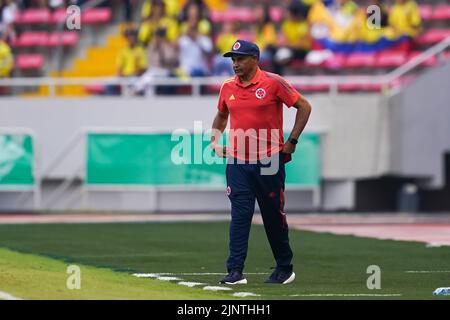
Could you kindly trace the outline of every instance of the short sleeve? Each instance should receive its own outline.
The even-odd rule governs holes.
[[[228,106],[226,105],[226,101],[224,97],[225,97],[224,90],[225,92],[225,84],[223,84],[220,90],[218,103],[217,108],[220,112],[226,113],[230,112],[228,110]]]
[[[279,76],[276,76],[275,79],[276,87],[277,85],[276,91],[276,95],[278,99],[289,107],[293,106],[298,100],[301,96],[301,94],[286,81],[286,80]]]

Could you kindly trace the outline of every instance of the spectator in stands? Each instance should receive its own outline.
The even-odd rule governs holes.
[[[166,10],[166,12],[167,16],[172,18],[177,19],[179,15],[181,10],[180,5],[178,0],[163,0]],[[152,7],[152,5],[155,0],[145,0],[142,5],[141,10],[141,19],[144,20],[149,16],[151,15]]]
[[[147,46],[150,41],[152,36],[157,28],[162,28],[166,29],[166,38],[171,42],[176,42],[179,35],[178,26],[177,22],[172,18],[166,15],[165,6],[164,2],[160,0],[157,0],[152,3],[152,9],[150,14],[144,21],[141,25],[139,31],[139,40],[142,45]]]
[[[209,9],[208,7],[203,0],[188,0],[184,5],[181,11],[179,18],[179,20],[183,22],[188,20],[189,12],[189,11],[193,5],[194,6],[198,9],[198,19],[200,20],[204,19],[208,19],[209,15]]]
[[[232,65],[232,60],[228,58],[223,57],[223,53],[224,54],[229,51],[238,38],[236,27],[236,23],[231,21],[223,22],[222,29],[216,40],[215,46],[218,52],[214,57],[213,66],[213,75],[219,76],[224,75],[233,75],[234,73]]]
[[[379,40],[383,37],[387,37],[388,29],[388,18],[389,12],[383,0],[367,0],[367,7],[372,6],[377,6],[380,10],[381,15],[379,21],[371,19],[373,12],[364,10],[364,14],[361,15],[359,27],[360,33],[359,39],[366,43],[374,43]],[[368,24],[369,20],[371,23],[375,22],[379,22],[379,26],[373,26]]]
[[[137,37],[138,34],[136,29],[129,28],[125,30],[124,34],[128,42],[128,46],[122,49],[118,55],[117,64],[117,76],[122,77],[133,78],[141,76],[147,69],[148,66],[146,53],[144,48],[140,45],[139,45]],[[107,86],[107,90],[106,90],[108,94],[120,94],[120,87],[114,86]]]
[[[396,0],[394,5],[392,7],[389,16],[389,25],[397,36],[406,35],[404,36],[414,37],[418,35],[422,30],[420,13],[417,5],[414,0]]]
[[[145,91],[145,96],[153,96],[155,92],[154,86],[150,85],[153,78],[160,77],[169,77],[174,76],[179,65],[178,52],[174,44],[168,41],[166,37],[166,29],[162,28],[157,28],[147,50],[148,54],[149,67],[136,84],[135,90],[138,92]],[[167,86],[156,86],[158,93],[168,94],[173,93],[173,87]]]
[[[185,75],[194,77],[199,76],[206,76],[210,74],[208,62],[213,50],[213,44],[210,37],[203,35],[199,33],[198,23],[194,20],[190,20],[188,20],[187,29],[185,33],[180,37],[178,42],[180,53],[180,66],[184,76]]]
[[[18,5],[16,0],[5,0],[5,3],[1,12],[1,21],[0,30],[3,34],[3,39],[10,43],[14,41],[16,37],[16,34],[14,26],[15,19],[19,9]]]
[[[14,60],[13,55],[11,49],[8,44],[4,41],[2,33],[0,31],[0,79],[5,78],[7,78],[11,76],[14,65]],[[4,87],[0,86],[0,95],[6,95],[10,94],[12,88],[8,87]]]
[[[190,1],[184,8],[181,20],[180,28],[182,33],[186,32],[189,24],[197,24],[198,33],[202,35],[209,36],[211,35],[211,24],[206,15],[205,14],[206,10],[204,5],[198,3],[198,1]]]
[[[274,24],[271,20],[270,13],[270,7],[266,4],[258,5],[255,9],[255,15],[256,21],[253,27],[253,31],[255,35],[255,42],[260,49],[260,59],[259,63],[261,67],[265,70],[273,70],[273,58],[276,51],[277,32]]]
[[[312,40],[310,36],[309,24],[306,18],[306,14],[307,10],[306,6],[299,2],[294,0],[288,7],[288,18],[282,22],[282,34],[283,38],[278,43],[279,48],[277,50],[274,59],[275,72],[281,74],[283,73],[283,66],[295,59],[299,59],[303,60],[311,48],[312,46]]]
[[[334,41],[343,42],[353,42],[357,41],[359,36],[358,23],[358,15],[362,12],[359,7],[354,1],[350,0],[335,0],[334,4],[333,4],[328,8],[334,21],[333,27],[331,31],[331,37]]]

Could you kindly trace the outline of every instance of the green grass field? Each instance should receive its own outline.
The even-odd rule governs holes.
[[[428,248],[422,243],[381,240],[298,231],[290,231],[291,245],[294,251],[294,266],[297,276],[295,283],[283,286],[263,284],[264,280],[272,270],[274,261],[262,226],[252,225],[246,268],[249,285],[229,286],[233,291],[212,292],[203,290],[203,286],[189,288],[170,281],[133,277],[133,273],[163,273],[180,278],[184,281],[198,282],[217,287],[221,275],[207,273],[224,273],[228,244],[228,223],[206,223],[135,223],[0,225],[0,269],[0,290],[25,299],[236,299],[232,294],[236,292],[249,292],[260,295],[256,299],[449,299],[449,297],[431,295],[436,288],[450,286],[449,272],[411,273],[405,271],[441,271],[450,270],[450,251],[448,247]],[[71,263],[81,267],[81,290],[66,289],[67,268]],[[381,269],[381,290],[369,290],[365,284],[369,276],[366,272],[368,265],[378,265]]]

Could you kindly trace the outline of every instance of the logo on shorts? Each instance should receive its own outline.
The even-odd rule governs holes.
[[[242,45],[238,42],[234,42],[236,43],[233,45],[233,50],[238,50],[241,46]]]
[[[229,186],[227,186],[226,191],[227,196],[229,196],[231,193],[231,187]]]
[[[262,99],[266,96],[266,92],[265,89],[261,88],[259,88],[255,91],[255,95],[258,99]]]

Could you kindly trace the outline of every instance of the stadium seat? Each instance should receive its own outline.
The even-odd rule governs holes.
[[[238,8],[231,8],[225,11],[217,10],[211,10],[210,15],[212,22],[218,23],[227,22],[244,22],[249,23],[255,21],[255,17],[251,9],[246,7],[240,7]]]
[[[431,20],[449,20],[450,18],[450,5],[446,4],[440,4],[436,6],[434,11],[431,17]]]
[[[414,81],[416,77],[413,75],[407,75],[409,76],[405,76],[398,78],[395,79],[389,83],[389,87],[392,89],[399,88],[403,87]]]
[[[70,31],[66,31],[61,33],[55,32],[51,33],[49,37],[48,46],[56,46],[60,43],[64,46],[72,47],[76,45],[78,43],[79,37],[78,33],[76,32]]]
[[[52,13],[50,21],[51,23],[56,24],[65,21],[67,17],[67,14],[66,9],[57,9]]]
[[[353,53],[348,56],[345,60],[344,64],[344,68],[353,68],[370,67],[374,65],[375,63],[375,56],[376,55],[372,54]]]
[[[415,38],[415,43],[419,45],[431,45],[439,42],[450,36],[450,29],[430,29],[416,39]]]
[[[328,69],[339,69],[343,67],[346,61],[346,56],[341,54],[334,54],[331,58],[327,59],[323,64],[324,67]]]
[[[45,31],[25,31],[13,42],[13,46],[16,47],[41,47],[46,46],[48,45],[49,37],[47,32]]]
[[[279,22],[282,20],[283,16],[283,8],[279,7],[271,7],[269,13],[272,21],[275,22]]]
[[[294,88],[298,90],[301,93],[306,93],[304,92],[313,93],[326,92],[330,91],[330,85],[328,84],[313,84],[309,85],[294,85]]]
[[[111,21],[112,17],[112,10],[109,8],[91,8],[93,9],[89,9],[82,13],[81,18],[81,22],[87,24],[101,24],[106,23]]]
[[[359,91],[372,92],[380,92],[382,88],[382,84],[377,84],[379,83],[373,84],[352,83],[347,83],[349,84],[342,84],[338,85],[338,91],[341,92],[355,92]]]
[[[300,68],[304,66],[305,66],[305,64],[304,60],[300,59],[294,59],[290,61],[286,66],[289,68]]]
[[[420,66],[425,66],[429,67],[436,66],[434,65],[438,64],[438,58],[435,56],[433,56],[429,58],[420,64],[422,65]],[[418,51],[416,51],[411,53],[410,54],[408,57],[408,61],[412,60],[413,59],[422,53]]]
[[[393,52],[389,51],[385,51],[378,54],[375,60],[375,67],[380,68],[389,68],[398,67],[407,62],[407,55],[403,52],[399,52],[395,51]]]
[[[85,86],[86,91],[91,94],[98,94],[98,95],[106,93],[105,92],[105,86],[103,85],[97,85],[93,84],[95,85],[89,85]]]
[[[20,24],[49,24],[51,21],[51,14],[49,9],[45,8],[30,8],[32,9],[27,9],[17,16],[15,23]]]
[[[221,86],[222,85],[206,85],[205,88],[205,93],[210,94],[218,94],[220,92]]]
[[[250,41],[254,41],[256,39],[254,39],[255,37],[253,33],[247,30],[240,30],[237,35],[239,39]]]
[[[25,70],[34,70],[41,69],[44,65],[44,56],[41,54],[19,54],[16,59],[16,66],[18,69]]]
[[[419,7],[419,11],[422,19],[425,21],[431,20],[431,18],[433,14],[433,6],[431,5],[420,5]]]

